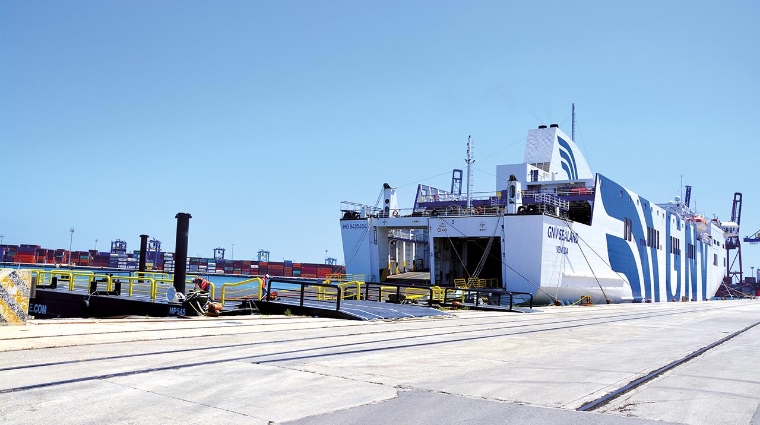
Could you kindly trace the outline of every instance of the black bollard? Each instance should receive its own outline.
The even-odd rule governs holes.
[[[148,235],[140,235],[141,240],[140,245],[139,264],[138,269],[141,273],[146,271],[146,255],[147,249]]]
[[[189,224],[189,220],[192,216],[188,213],[178,213],[175,217],[177,220],[177,227],[175,249],[174,258],[175,264],[173,280],[175,290],[179,293],[185,294],[186,267],[188,246]]]

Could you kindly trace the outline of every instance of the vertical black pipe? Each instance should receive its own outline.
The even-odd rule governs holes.
[[[138,270],[141,272],[146,272],[146,255],[147,249],[148,235],[140,235],[141,242],[140,243],[139,266]]]
[[[175,249],[175,254],[174,258],[175,264],[173,280],[175,290],[179,293],[185,294],[186,267],[188,246],[189,224],[189,220],[192,216],[188,213],[178,213],[175,217],[177,220],[177,225]]]

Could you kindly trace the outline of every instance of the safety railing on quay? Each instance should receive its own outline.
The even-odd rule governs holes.
[[[442,301],[444,293],[441,287],[435,286],[421,286],[410,284],[404,284],[398,283],[392,284],[385,282],[365,282],[364,289],[364,300],[385,301],[396,303],[402,303],[410,301],[418,301],[427,299],[427,303],[430,307],[436,302]]]
[[[91,271],[87,271],[31,269],[26,269],[31,273],[33,283],[39,288],[64,287],[71,292],[77,289],[91,293],[98,291],[113,292],[131,297],[138,297],[147,298],[153,301],[157,299],[159,293],[164,293],[174,282],[170,275],[166,273],[136,271],[129,275],[115,274],[111,273],[105,274],[97,274]],[[215,299],[215,285],[210,282],[209,293],[211,298]],[[186,285],[188,289],[193,287],[193,276],[189,275],[186,280]],[[122,294],[122,284],[125,290]]]
[[[527,302],[530,308],[533,309],[533,294],[527,292],[507,291],[495,291],[484,288],[468,288],[444,287],[443,303],[447,304],[456,301],[473,304],[477,307],[481,305],[508,306],[510,310],[515,306],[515,298],[522,300],[516,304],[523,304]],[[508,302],[504,305],[504,296]],[[484,298],[483,294],[488,294]]]
[[[83,286],[87,289],[93,276],[95,276],[94,272],[83,271],[61,270],[27,269],[32,275],[32,277],[37,286],[52,286],[54,287],[66,285],[69,291],[73,291],[78,286]]]
[[[152,272],[134,271],[131,275],[138,277],[143,277],[155,279],[164,279],[166,280],[171,279],[171,275],[169,273],[163,272]]]
[[[303,307],[305,301],[324,303],[335,303],[335,311],[339,310],[341,302],[343,298],[343,290],[340,285],[326,284],[319,281],[313,280],[278,278],[272,278],[267,281],[266,286],[266,294],[263,295],[262,300],[267,301],[287,299],[292,300],[297,299],[299,307]]]
[[[220,301],[223,305],[227,300],[240,300],[249,297],[259,300],[262,298],[264,282],[261,278],[256,277],[256,278],[249,279],[233,283],[224,283],[221,287],[221,296]],[[214,298],[212,294],[211,298]]]
[[[325,280],[323,283],[341,287],[341,296],[343,300],[359,300],[361,297],[361,289],[365,282],[357,280],[339,283],[335,283],[329,280]],[[332,291],[324,287],[317,287],[317,294],[318,300],[330,300],[332,296]]]
[[[363,282],[368,280],[368,275],[364,274],[347,274],[336,273],[332,274],[328,274],[325,279],[324,283],[341,282],[345,282],[358,281]]]
[[[477,278],[472,277],[468,278],[454,278],[454,286],[457,288],[496,288],[500,287],[499,282],[497,278]]]

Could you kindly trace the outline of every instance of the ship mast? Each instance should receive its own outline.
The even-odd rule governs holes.
[[[574,142],[576,141],[575,136],[576,119],[575,118],[575,106],[573,102],[572,104],[572,123],[571,138]]]
[[[466,195],[467,201],[466,206],[468,210],[471,208],[471,166],[475,161],[473,157],[472,150],[472,140],[471,136],[468,136],[467,149],[467,157],[466,161],[467,167],[467,190]]]

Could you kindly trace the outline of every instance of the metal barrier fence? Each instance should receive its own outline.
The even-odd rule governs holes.
[[[328,274],[325,279],[325,283],[329,283],[337,281],[338,282],[350,282],[355,281],[364,282],[368,279],[368,275],[364,274],[344,274],[337,273],[333,274]]]
[[[298,299],[298,306],[303,307],[305,301],[325,303],[330,303],[334,302],[336,311],[340,309],[340,304],[343,297],[343,288],[339,285],[320,283],[320,281],[312,280],[277,278],[272,278],[267,281],[267,294],[261,299],[265,301],[271,301],[277,299]]]
[[[430,307],[437,301],[442,301],[444,293],[441,287],[435,286],[420,286],[409,284],[394,284],[375,282],[365,282],[364,295],[364,300],[385,301],[397,303],[422,299],[427,295],[427,303]]]
[[[357,300],[361,299],[361,288],[366,283],[357,280],[335,284],[326,279],[323,283],[341,287],[341,300]],[[317,288],[318,300],[328,300],[331,295],[327,292],[333,292],[323,287]]]
[[[168,274],[151,272],[135,272],[131,275],[97,274],[90,271],[28,269],[37,287],[51,287],[66,286],[69,291],[78,289],[91,293],[99,290],[100,284],[105,284],[105,291],[110,292],[117,290],[122,295],[141,297],[156,301],[159,290],[173,286],[173,281]],[[215,299],[215,285],[211,282],[209,290],[210,297]],[[186,285],[192,288],[194,276],[187,276]],[[126,286],[125,293],[121,293],[121,284]]]
[[[256,296],[255,300],[260,300],[262,297],[264,283],[262,279],[257,277],[233,283],[223,283],[221,289],[221,297],[220,301],[223,305],[226,300],[238,300],[244,298],[239,294],[249,294]],[[255,283],[255,286],[251,285]]]
[[[486,278],[488,279],[476,278],[471,277],[466,279],[464,278],[458,278],[454,279],[454,286],[458,288],[499,288],[499,282],[497,278]]]
[[[533,309],[533,294],[527,292],[505,291],[494,291],[482,288],[458,288],[446,287],[444,290],[444,304],[453,301],[459,301],[463,303],[472,303],[476,306],[484,305],[509,306],[510,311],[514,307],[516,298],[526,303],[526,297],[530,308]],[[502,304],[503,298],[507,296],[508,304]],[[481,294],[489,294],[485,300]]]

